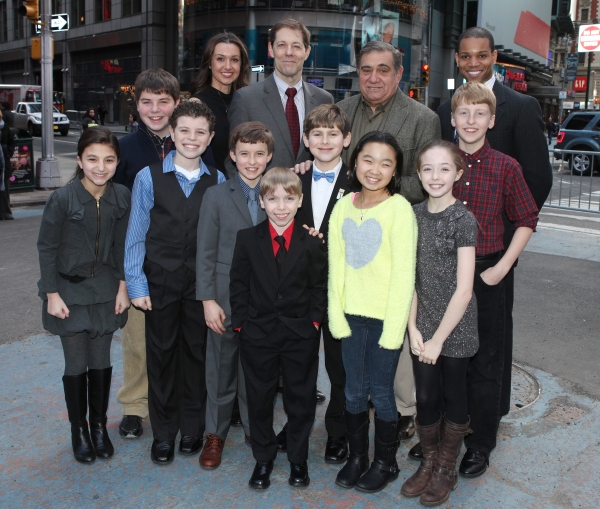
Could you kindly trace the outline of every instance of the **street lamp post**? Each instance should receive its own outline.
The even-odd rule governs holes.
[[[565,35],[561,40],[565,48],[563,67],[562,87],[566,92],[567,84],[567,64],[569,52],[573,42],[570,36]],[[560,99],[560,106],[559,110],[558,123],[562,124],[563,109],[563,105],[564,99]]]

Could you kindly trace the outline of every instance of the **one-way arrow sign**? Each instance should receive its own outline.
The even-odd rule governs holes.
[[[65,13],[60,14],[53,14],[51,20],[51,31],[55,32],[62,31],[69,31],[69,15]],[[36,25],[36,32],[39,33],[41,32],[39,25]]]

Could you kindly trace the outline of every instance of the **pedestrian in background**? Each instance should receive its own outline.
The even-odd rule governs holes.
[[[548,140],[548,145],[552,145],[552,138],[557,128],[556,124],[552,121],[552,117],[549,117],[547,122],[546,125]]]
[[[88,108],[85,113],[83,118],[81,122],[82,128],[83,132],[84,131],[89,127],[94,127],[98,125],[95,110],[92,108]]]
[[[99,104],[96,111],[101,125],[104,126],[105,122],[105,117],[107,113],[107,110],[103,104]]]
[[[12,168],[10,162],[10,158],[14,151],[14,139],[11,134],[9,125],[4,119],[5,110],[0,112],[0,144],[1,148],[0,161],[1,172],[0,181],[0,220],[14,220],[10,206],[10,197],[9,193],[10,179],[12,172]]]
[[[129,133],[133,133],[137,131],[139,127],[139,125],[137,121],[137,117],[134,113],[130,113],[129,118],[128,131]]]
[[[128,188],[112,182],[119,158],[119,146],[116,138],[105,127],[85,131],[79,140],[77,154],[78,169],[72,181],[52,194],[44,210],[37,244],[39,253],[40,269],[39,294],[43,301],[42,322],[45,329],[61,338],[65,360],[63,382],[65,397],[71,429],[73,452],[76,460],[83,463],[91,463],[97,458],[108,459],[115,453],[106,428],[112,372],[110,348],[114,331],[125,324],[130,303],[125,284],[124,267],[124,247],[130,207],[130,194]],[[89,430],[86,417],[89,405]]]
[[[237,90],[248,85],[249,60],[246,46],[237,36],[230,32],[225,32],[213,36],[207,43],[204,49],[200,66],[201,70],[198,76],[192,82],[190,86],[191,101],[200,100],[208,106],[216,117],[215,135],[211,143],[212,152],[217,169],[224,172],[225,168],[224,163],[229,151],[229,142],[230,126],[228,118],[228,114],[233,95]]]

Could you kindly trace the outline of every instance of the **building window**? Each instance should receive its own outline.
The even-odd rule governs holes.
[[[72,0],[71,5],[71,10],[70,23],[74,26],[78,26],[85,25],[85,0]]]
[[[64,0],[52,0],[51,3],[51,9],[52,14],[59,14],[64,13]]]
[[[122,5],[122,16],[127,16],[136,14],[141,13],[142,7],[142,0],[123,0]]]
[[[25,32],[24,28],[25,24],[25,17],[18,14],[18,9],[22,4],[22,0],[13,0],[13,32],[14,30],[13,39],[20,39],[25,37]]]
[[[96,22],[106,21],[111,19],[111,0],[95,0],[96,4]]]
[[[0,4],[0,42],[7,42],[7,13],[6,2],[2,1]]]
[[[581,13],[580,20],[583,21],[587,21],[589,18],[589,9],[585,8],[587,9],[581,9]]]
[[[578,53],[578,63],[581,64],[585,64],[585,57],[586,53],[585,52],[582,52]]]

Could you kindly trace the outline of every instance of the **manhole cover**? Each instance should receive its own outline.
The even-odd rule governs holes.
[[[540,395],[541,388],[536,378],[530,373],[520,366],[513,363],[512,368],[512,381],[511,404],[510,413],[514,412],[529,406],[537,400]]]

